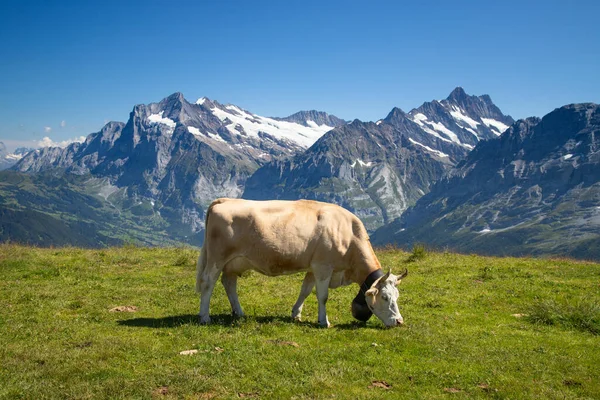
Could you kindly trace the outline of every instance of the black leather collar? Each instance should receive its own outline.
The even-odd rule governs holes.
[[[365,280],[362,284],[360,288],[360,292],[364,295],[366,291],[370,289],[374,282],[381,277],[384,276],[382,269],[378,269],[369,274]]]

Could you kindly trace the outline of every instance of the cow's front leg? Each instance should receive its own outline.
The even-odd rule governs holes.
[[[331,279],[331,275],[327,276],[329,277],[318,279],[320,278],[316,278],[316,293],[318,301],[318,321],[321,326],[329,328],[331,326],[328,320],[326,310],[326,303],[328,298],[328,294],[329,284]]]
[[[303,281],[298,299],[292,309],[292,319],[297,321],[301,321],[301,315],[303,307],[304,301],[312,291],[312,290],[315,285],[315,280],[314,275],[309,271],[305,276]]]
[[[200,301],[199,322],[201,324],[208,324],[211,320],[209,315],[210,301],[216,282],[221,271],[214,263],[209,263],[203,272],[200,285],[201,297]]]
[[[238,298],[237,291],[237,280],[238,276],[234,273],[226,273],[227,269],[222,273],[221,280],[224,287],[230,303],[232,308],[232,315],[237,318],[245,317]]]

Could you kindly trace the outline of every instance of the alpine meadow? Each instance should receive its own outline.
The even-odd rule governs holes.
[[[600,399],[600,42],[597,30],[600,2],[520,1],[349,2],[340,0],[291,2],[129,1],[20,0],[0,3],[0,400],[27,399]]]
[[[376,252],[383,265],[409,269],[409,276],[402,281],[398,302],[406,323],[400,328],[386,328],[375,318],[364,324],[353,319],[349,308],[357,288],[351,286],[330,291],[328,311],[332,327],[326,330],[317,325],[316,298],[310,295],[304,307],[303,322],[293,322],[289,312],[301,285],[302,275],[271,278],[252,272],[240,280],[238,290],[247,315],[243,320],[232,320],[229,303],[221,284],[216,287],[212,302],[213,324],[197,325],[197,297],[193,295],[195,264],[198,252],[189,248],[139,248],[131,246],[94,250],[75,248],[37,248],[6,244],[0,246],[1,279],[0,342],[0,397],[7,398],[326,398],[550,398],[599,398],[600,392],[598,343],[600,339],[600,264],[559,259],[496,258],[420,251],[409,253],[389,248]]]

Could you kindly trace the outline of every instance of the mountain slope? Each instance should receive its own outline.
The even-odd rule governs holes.
[[[77,175],[69,175],[57,176],[51,173],[27,174],[11,171],[1,171],[0,176],[0,236],[4,242],[13,242],[44,246],[71,246],[100,247],[121,244],[132,239],[141,244],[178,244],[177,240],[165,234],[158,221],[148,221],[144,224],[135,223],[141,216],[135,215],[135,209],[120,211],[99,196],[90,195],[83,189],[92,183]]]
[[[440,247],[447,246],[460,251],[473,251],[491,254],[557,254],[600,259],[600,105],[587,103],[568,105],[555,110],[542,119],[534,118],[517,121],[499,138],[480,143],[448,176],[440,181],[408,211],[399,219],[379,229],[372,237],[373,243],[382,244],[390,242],[405,246],[420,242]]]
[[[398,217],[428,191],[431,184],[442,177],[447,170],[465,157],[474,144],[483,139],[497,136],[497,132],[491,131],[481,120],[493,121],[497,125],[512,121],[511,116],[504,116],[491,101],[488,96],[467,96],[461,88],[456,88],[446,100],[427,103],[407,113],[395,107],[386,118],[375,123],[356,120],[349,124],[339,126],[326,134],[308,150],[290,159],[268,163],[255,172],[246,183],[243,197],[250,199],[289,199],[308,198],[337,203],[357,214],[363,221],[368,230],[372,230]],[[466,120],[472,121],[478,133],[474,135],[465,129]]]

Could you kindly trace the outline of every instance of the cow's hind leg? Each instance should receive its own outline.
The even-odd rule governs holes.
[[[222,270],[222,266],[209,260],[206,267],[202,273],[199,284],[201,295],[199,317],[199,323],[203,324],[207,324],[211,321],[209,316],[210,300],[217,280]]]
[[[238,298],[237,291],[237,281],[238,275],[234,273],[228,272],[224,270],[221,277],[221,281],[224,287],[230,303],[232,308],[232,315],[237,318],[245,317]]]
[[[314,275],[309,271],[305,276],[303,281],[298,299],[292,309],[292,318],[297,321],[301,321],[301,315],[303,307],[304,301],[312,291],[312,290],[315,285],[315,280]]]

